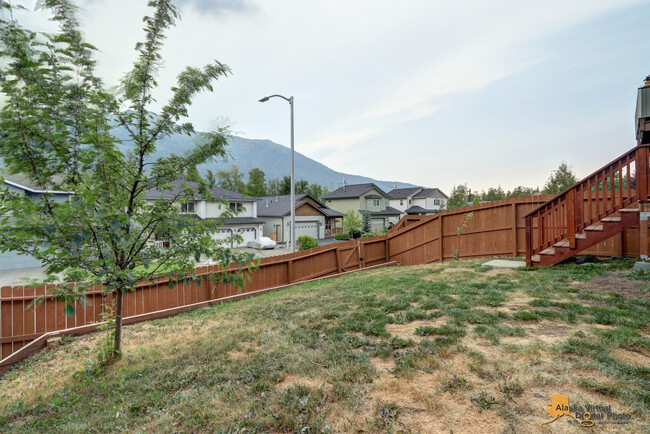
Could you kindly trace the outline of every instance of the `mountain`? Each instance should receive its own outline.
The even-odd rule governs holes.
[[[209,169],[214,172],[229,169],[234,163],[247,178],[249,170],[257,167],[264,171],[267,180],[274,178],[281,178],[290,174],[290,149],[286,147],[268,140],[254,140],[231,135],[227,149],[228,155],[226,160],[219,160],[202,165],[198,167],[202,176]],[[332,190],[340,187],[344,179],[347,184],[353,184],[373,182],[386,192],[396,188],[412,187],[415,185],[403,182],[379,180],[359,175],[354,175],[336,171],[296,151],[295,156],[295,180],[304,180],[326,186]],[[194,145],[195,137],[180,135],[166,136],[159,140],[156,152],[152,158],[168,156],[173,153],[180,156]],[[128,136],[125,130],[118,127],[111,130],[118,139],[126,140]],[[125,152],[129,143],[125,141],[120,146],[121,150]]]

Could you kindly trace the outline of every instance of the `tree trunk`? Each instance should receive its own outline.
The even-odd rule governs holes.
[[[124,293],[122,288],[118,288],[116,296],[117,298],[116,302],[115,315],[115,333],[114,340],[113,357],[117,359],[121,358],[122,327],[123,305],[123,295]]]

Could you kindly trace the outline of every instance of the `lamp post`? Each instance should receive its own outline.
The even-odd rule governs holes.
[[[290,189],[291,213],[290,242],[290,247],[291,253],[295,252],[295,188],[294,165],[294,97],[292,96],[288,98],[281,95],[275,94],[273,95],[267,96],[259,100],[261,102],[265,102],[274,97],[281,98],[289,102],[290,106],[291,132],[291,185]]]

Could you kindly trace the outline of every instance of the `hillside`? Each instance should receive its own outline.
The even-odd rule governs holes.
[[[254,140],[235,136],[231,136],[228,149],[229,157],[225,160],[218,161],[200,166],[199,170],[204,175],[208,169],[214,171],[228,169],[232,164],[236,164],[243,173],[247,175],[250,170],[257,167],[264,171],[267,179],[280,178],[290,173],[290,149],[286,147],[268,140]],[[326,186],[332,190],[339,188],[344,178],[347,184],[365,183],[373,182],[386,191],[396,188],[411,187],[413,184],[388,180],[378,180],[364,176],[344,173],[336,171],[296,151],[295,160],[296,180],[304,179],[312,183],[316,183]],[[167,156],[173,153],[180,155],[192,147],[195,138],[182,135],[175,135],[162,138],[159,142],[157,151],[154,157]],[[116,128],[112,131],[119,139],[127,139],[124,129]],[[128,143],[123,143],[122,150],[127,149]]]

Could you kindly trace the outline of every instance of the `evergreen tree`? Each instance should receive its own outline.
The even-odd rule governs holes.
[[[553,171],[544,186],[543,193],[546,194],[557,194],[565,190],[575,184],[578,180],[571,168],[565,161],[562,161],[558,169]]]
[[[275,196],[283,194],[282,191],[282,183],[280,179],[278,178],[273,178],[268,181],[267,192],[269,196]]]
[[[362,232],[366,233],[371,232],[372,228],[372,218],[370,212],[367,212],[367,211],[362,213]]]

